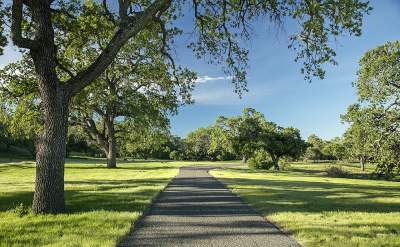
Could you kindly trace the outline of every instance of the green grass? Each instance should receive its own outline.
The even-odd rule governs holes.
[[[285,230],[292,233],[301,244],[308,246],[400,246],[400,183],[394,181],[372,180],[368,179],[368,172],[372,171],[374,167],[368,166],[366,172],[359,172],[356,165],[343,165],[344,169],[353,173],[355,178],[333,178],[327,177],[324,171],[327,164],[306,164],[298,163],[292,165],[288,171],[279,172],[267,171],[258,171],[238,168],[234,169],[215,170],[210,173],[217,177],[225,183],[236,193],[253,206],[270,220]]]
[[[128,233],[133,222],[138,219],[154,198],[178,172],[180,166],[197,164],[202,165],[211,162],[127,162],[118,164],[119,168],[115,169],[108,169],[104,166],[105,161],[101,159],[83,159],[67,160],[65,174],[65,191],[67,213],[58,215],[47,215],[35,216],[30,213],[21,217],[21,210],[14,210],[21,203],[30,208],[33,196],[35,168],[33,161],[26,161],[9,163],[7,158],[0,163],[0,246],[41,246],[45,245],[58,246],[114,246],[122,237]]]

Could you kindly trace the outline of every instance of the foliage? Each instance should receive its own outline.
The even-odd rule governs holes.
[[[358,78],[354,85],[357,89],[360,105],[351,106],[345,119],[352,124],[350,131],[352,135],[353,147],[359,154],[368,153],[373,156],[374,161],[378,162],[377,173],[389,177],[400,171],[400,98],[400,66],[398,62],[400,58],[400,41],[393,41],[377,47],[365,53],[359,62],[360,66],[358,73]],[[370,152],[372,145],[375,152]]]
[[[32,71],[32,64],[30,59],[25,55],[21,61],[22,62],[11,63],[0,69],[0,122],[3,127],[3,135],[6,136],[10,143],[9,144],[26,148],[30,152],[32,156],[35,156],[36,150],[35,151],[36,142],[41,131],[43,122],[40,112],[41,110],[41,102],[38,97],[38,93],[35,88],[37,85],[35,76]]]
[[[307,140],[308,146],[304,155],[304,158],[307,160],[322,160],[325,158],[323,154],[323,149],[325,144],[323,140],[314,134],[313,134],[309,136]]]
[[[82,131],[82,130],[76,127],[72,126],[71,128],[70,126],[67,142],[67,157],[68,157],[72,155],[81,155],[95,157],[103,157],[104,154],[95,146],[89,143],[88,144],[87,138],[83,132]]]
[[[342,160],[346,157],[348,148],[343,138],[337,137],[329,141],[327,141],[322,150],[325,155],[331,159]]]
[[[211,132],[209,128],[198,128],[198,129],[194,131],[189,133],[185,139],[184,144],[185,142],[185,155],[188,160],[199,160],[210,159],[214,158],[208,155],[208,153],[210,149],[211,139],[210,132]]]
[[[373,159],[374,155],[376,151],[376,142],[379,138],[378,132],[373,123],[374,115],[371,109],[363,108],[357,104],[349,106],[348,110],[346,114],[342,116],[343,120],[351,124],[346,131],[344,135],[345,140],[348,145],[348,155],[353,158],[359,161],[362,170],[366,161]]]
[[[251,108],[244,108],[241,116],[237,116],[229,118],[223,117],[219,117],[217,120],[217,125],[224,130],[227,136],[231,143],[232,149],[246,161],[246,160],[254,155],[255,151],[259,149],[260,134],[262,130],[262,124],[265,120],[263,115],[255,110]]]
[[[119,134],[124,136],[119,139],[120,152],[122,156],[148,159],[149,158],[155,158],[168,159],[171,151],[176,149],[176,141],[169,131],[169,126],[161,122],[159,126],[156,122],[149,122],[145,124],[138,122],[133,119],[129,118],[122,123],[122,129],[127,130],[126,132],[122,132]]]
[[[18,217],[22,217],[28,214],[29,214],[29,210],[27,206],[22,203],[20,203],[13,209],[13,213],[17,215]]]
[[[256,169],[263,169],[267,170],[273,167],[274,165],[274,163],[268,153],[267,153],[263,150],[258,150],[260,151],[256,151],[255,155],[248,160],[248,164],[249,168]]]
[[[275,124],[271,122],[266,122],[262,131],[260,143],[261,148],[265,150],[271,157],[275,169],[278,170],[280,169],[279,160],[283,157],[298,159],[304,152],[306,148],[306,143],[301,139],[300,130],[290,127],[286,128],[280,127]]]
[[[149,30],[155,30],[162,42],[159,52],[168,59],[172,58],[170,52],[173,41],[165,37],[172,32],[184,33],[176,27],[178,17],[183,14],[182,9],[187,7],[186,1],[157,0],[153,1],[119,1],[116,5],[109,1],[82,1],[78,0],[66,1],[27,1],[15,0],[7,3],[6,13],[9,18],[10,31],[6,33],[17,47],[27,52],[33,61],[38,83],[35,88],[40,94],[44,124],[43,133],[40,139],[37,158],[38,166],[37,181],[43,180],[44,189],[35,192],[34,209],[35,213],[56,213],[64,211],[63,182],[64,157],[68,125],[67,119],[69,104],[72,98],[98,79],[113,62],[123,47],[132,39]],[[246,88],[247,50],[240,45],[250,38],[249,25],[260,17],[280,21],[290,18],[300,25],[299,32],[291,36],[291,46],[297,52],[296,61],[301,59],[306,80],[314,76],[324,78],[323,63],[334,63],[335,52],[330,46],[331,39],[347,33],[357,36],[361,34],[362,16],[371,10],[368,3],[359,0],[295,1],[244,1],[228,0],[224,1],[194,0],[190,6],[194,15],[194,40],[190,40],[188,44],[198,58],[210,57],[210,61],[225,64],[224,72],[232,76],[232,80],[239,94]],[[100,52],[93,56],[87,56],[88,60],[73,59],[70,55],[80,51],[83,55],[99,48]],[[3,34],[3,16],[1,16],[0,39],[4,41]],[[98,38],[100,34],[107,34],[104,44]],[[52,131],[59,126],[59,132]]]
[[[272,122],[266,120],[262,113],[250,108],[245,108],[242,115],[230,118],[221,117],[217,120],[217,124],[226,131],[228,138],[231,141],[233,150],[245,159],[253,157],[252,163],[263,163],[262,159],[255,158],[256,152],[261,150],[266,152],[270,157],[275,169],[279,170],[279,160],[284,157],[289,157],[295,159],[299,158],[303,153],[306,147],[305,143],[301,138],[299,130],[291,127],[285,128],[279,126]]]
[[[329,166],[326,170],[327,176],[332,177],[344,178],[349,177],[349,173],[340,166]]]

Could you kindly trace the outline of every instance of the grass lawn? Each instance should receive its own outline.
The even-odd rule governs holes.
[[[105,161],[100,159],[81,160],[67,160],[65,172],[65,191],[67,213],[58,215],[34,216],[30,214],[30,208],[26,210],[14,210],[21,202],[26,207],[30,207],[33,196],[35,168],[33,161],[20,161],[12,163],[7,159],[0,162],[0,246],[41,246],[45,245],[58,246],[114,246],[124,235],[128,233],[132,223],[136,220],[149,205],[153,199],[177,173],[180,166],[194,164],[187,162],[146,162],[120,163],[118,169],[108,169],[104,166]],[[25,216],[24,211],[29,211]]]
[[[306,246],[389,246],[400,246],[400,182],[376,180],[367,179],[366,173],[358,172],[358,168],[354,165],[345,165],[344,169],[354,173],[356,178],[333,178],[327,177],[324,171],[327,164],[300,164],[292,164],[288,171],[279,172],[250,170],[243,168],[215,170],[210,173],[223,181],[236,193],[253,206],[270,220],[289,232],[293,233],[294,237],[302,244]],[[368,167],[367,172],[371,171],[372,167]]]

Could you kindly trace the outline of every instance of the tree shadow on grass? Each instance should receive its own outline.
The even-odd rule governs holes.
[[[148,206],[152,199],[159,193],[161,189],[168,181],[168,179],[131,179],[129,180],[98,180],[76,181],[65,181],[66,186],[70,185],[83,187],[78,189],[71,189],[67,188],[65,192],[65,196],[67,213],[76,213],[100,210],[113,211],[120,211],[133,212],[142,211]],[[27,206],[31,205],[33,198],[33,191],[25,192],[6,192],[0,193],[0,211],[6,211],[15,208],[18,204],[22,203]]]
[[[270,178],[264,179],[224,178],[223,181],[228,184],[238,185],[240,187],[240,194],[244,194],[244,198],[250,200],[252,204],[264,211],[272,213],[283,212],[314,212],[333,211],[362,212],[400,212],[400,203],[381,202],[373,200],[383,197],[388,198],[400,198],[399,186],[381,186],[353,184],[324,182],[294,181],[274,180]]]
[[[319,176],[319,181],[301,181],[301,177],[296,181],[288,181],[279,176],[275,177],[270,176],[264,179],[254,178],[222,178],[224,183],[232,186],[239,195],[247,202],[251,204],[260,212],[268,217],[274,216],[278,223],[302,238],[308,241],[306,245],[319,246],[399,246],[400,242],[397,237],[400,232],[399,214],[400,210],[400,186],[387,184],[383,185],[377,183],[371,184],[358,184],[353,179],[352,183],[345,183],[346,179],[333,181]],[[249,171],[249,173],[264,173],[255,171]],[[297,221],[304,220],[303,224]],[[235,171],[240,175],[240,170]]]

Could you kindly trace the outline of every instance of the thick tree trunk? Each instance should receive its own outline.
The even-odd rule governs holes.
[[[58,213],[63,212],[65,207],[64,198],[64,166],[66,151],[67,128],[68,122],[68,101],[62,91],[48,87],[49,90],[43,90],[42,96],[44,112],[44,130],[37,146],[36,165],[36,176],[35,191],[32,208],[34,214],[49,213]]]
[[[116,160],[116,139],[115,134],[114,123],[113,121],[109,121],[107,124],[108,134],[108,146],[107,163],[107,167],[110,168],[115,168],[117,167]]]

